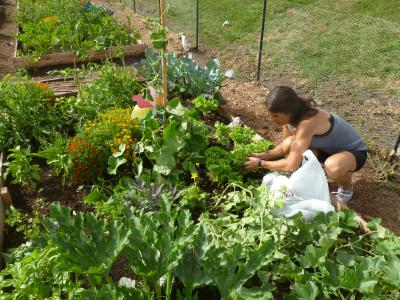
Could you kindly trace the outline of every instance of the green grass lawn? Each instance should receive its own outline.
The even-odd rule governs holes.
[[[338,12],[354,14],[363,14],[379,18],[398,23],[400,24],[400,1],[396,0],[289,0],[295,3],[311,5],[326,9],[331,10]]]
[[[314,90],[325,81],[336,81],[347,85],[350,81],[357,89],[378,90],[386,94],[400,94],[400,0],[360,0],[356,1],[342,0],[268,0],[268,14],[266,27],[265,62],[262,70],[271,74],[291,74],[305,80]],[[235,49],[247,49],[244,56],[242,50],[240,59],[244,61],[248,60],[250,65],[254,65],[254,76],[261,20],[262,0],[239,1],[225,0],[200,0],[200,46],[207,44],[231,55],[235,55]],[[169,6],[168,17],[169,27],[176,32],[185,32],[193,45],[195,29],[195,0],[166,0]],[[142,3],[159,2],[154,0],[142,0],[137,2]],[[230,26],[221,27],[225,20],[230,21]]]

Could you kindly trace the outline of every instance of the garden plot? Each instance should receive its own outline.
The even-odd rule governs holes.
[[[140,36],[137,31],[120,23],[112,16],[112,12],[103,6],[91,5],[82,5],[80,1],[61,1],[57,2],[49,1],[34,2],[22,0],[18,4],[16,19],[19,29],[14,58],[14,64],[16,68],[38,68],[61,65],[76,65],[83,62],[92,62],[114,57],[139,57],[143,56],[146,45],[140,42]]]
[[[0,272],[0,297],[7,299],[32,297],[38,298],[105,299],[240,299],[397,298],[399,294],[400,239],[373,220],[368,223],[369,233],[361,232],[355,219],[356,213],[350,210],[317,215],[311,222],[305,222],[299,214],[291,218],[273,218],[270,213],[274,205],[267,187],[260,184],[261,174],[245,172],[242,167],[248,153],[268,150],[274,146],[268,140],[253,142],[254,130],[244,127],[230,127],[216,115],[224,77],[215,59],[200,67],[191,57],[178,57],[168,53],[169,102],[164,106],[155,105],[160,87],[160,52],[148,50],[139,72],[144,82],[132,70],[109,63],[76,71],[80,78],[90,78],[94,71],[98,76],[93,79],[78,81],[78,96],[56,98],[50,87],[23,76],[7,77],[1,82],[0,107],[0,146],[7,154],[6,171],[8,184],[13,187],[15,204],[21,204],[20,210],[10,209],[7,214],[7,226],[21,232],[24,236],[7,256],[7,267]]]
[[[181,293],[185,298],[230,299],[276,299],[286,295],[295,298],[315,299],[319,296],[336,297],[395,296],[399,294],[396,274],[400,259],[398,255],[400,239],[374,221],[368,223],[369,233],[364,235],[355,219],[356,213],[350,210],[317,215],[312,222],[306,222],[298,215],[292,218],[273,218],[270,213],[273,206],[268,188],[260,184],[260,174],[248,173],[241,167],[248,153],[268,150],[274,145],[266,140],[253,142],[254,130],[239,126],[232,128],[217,119],[215,112],[219,105],[218,94],[223,78],[217,60],[210,61],[206,67],[201,67],[188,57],[169,57],[170,99],[166,106],[154,106],[160,71],[160,54],[149,51],[140,71],[146,82],[139,82],[132,70],[109,63],[97,68],[98,79],[80,83],[78,97],[54,98],[51,90],[24,77],[2,80],[0,101],[7,122],[1,123],[3,151],[8,151],[6,169],[8,184],[18,186],[14,191],[16,203],[30,203],[31,218],[25,220],[19,209],[8,210],[7,225],[22,231],[28,243],[16,243],[17,248],[7,256],[7,266],[0,274],[0,295],[6,299],[17,296],[89,298],[100,297],[131,299],[178,298]],[[20,278],[21,269],[27,280]]]

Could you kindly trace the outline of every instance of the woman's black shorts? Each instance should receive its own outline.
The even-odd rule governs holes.
[[[359,170],[365,165],[367,158],[367,150],[345,150],[351,153],[355,157],[356,163],[356,168],[354,172],[358,171]],[[319,161],[319,162],[324,163],[326,159],[332,155],[334,154],[329,154],[325,152],[318,150],[318,154],[317,157]]]

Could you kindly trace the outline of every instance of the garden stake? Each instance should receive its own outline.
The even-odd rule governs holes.
[[[166,105],[167,101],[168,92],[167,81],[167,61],[164,50],[161,51],[162,57],[162,101],[161,105]],[[160,0],[160,20],[161,26],[165,26],[166,16],[166,5],[165,0]]]
[[[195,49],[198,50],[199,48],[199,0],[196,0],[196,44]]]

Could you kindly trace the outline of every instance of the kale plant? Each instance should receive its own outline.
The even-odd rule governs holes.
[[[189,56],[176,57],[176,55],[172,53],[167,53],[168,69],[168,87],[171,97],[180,96],[184,98],[195,98],[198,96],[205,94],[218,97],[219,88],[225,77],[220,73],[220,66],[219,61],[215,59],[208,62],[204,68],[200,66]],[[146,49],[146,57],[141,64],[140,73],[147,79],[153,82],[153,85],[157,86],[161,86],[161,58],[160,54],[149,49]]]

